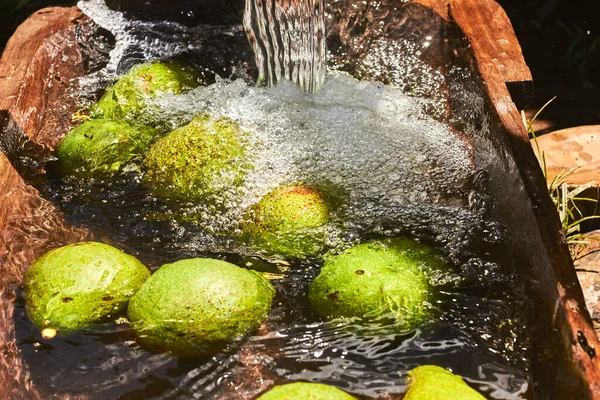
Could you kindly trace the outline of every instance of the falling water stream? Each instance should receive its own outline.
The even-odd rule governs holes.
[[[78,5],[97,25],[114,37],[115,44],[102,66],[79,82],[83,106],[88,96],[134,64],[157,59],[177,59],[191,63],[205,73],[208,84],[179,96],[167,96],[152,104],[142,121],[177,128],[201,112],[234,120],[248,133],[252,167],[241,186],[224,191],[218,207],[196,203],[177,210],[150,195],[140,182],[143,171],[133,164],[126,177],[107,182],[93,179],[82,185],[71,185],[52,175],[52,163],[40,192],[60,208],[72,224],[85,226],[98,238],[113,243],[138,257],[153,270],[165,263],[188,257],[211,256],[280,276],[274,283],[278,291],[270,317],[258,331],[216,356],[188,359],[150,353],[137,345],[127,323],[100,324],[80,333],[45,341],[26,318],[22,298],[16,303],[15,318],[18,345],[36,386],[43,394],[85,395],[93,399],[190,399],[253,398],[275,382],[310,381],[332,384],[362,398],[397,396],[404,392],[406,372],[419,365],[436,364],[453,370],[491,399],[527,399],[530,391],[528,341],[520,281],[513,275],[502,226],[489,215],[494,202],[487,192],[487,173],[474,167],[471,144],[440,118],[446,111],[437,106],[441,73],[419,61],[422,43],[399,38],[388,41],[383,37],[370,43],[371,53],[348,75],[344,55],[335,48],[325,75],[325,6],[321,1],[247,1],[244,24],[256,53],[259,88],[253,83],[251,58],[242,26],[185,25],[167,21],[143,21],[107,8],[101,0],[88,0]],[[319,258],[280,261],[262,257],[234,240],[243,210],[279,185],[299,182],[327,186],[344,197],[328,227],[328,248],[335,250],[378,236],[407,236],[437,248],[453,266],[451,271],[434,277],[441,285],[434,316],[414,331],[396,331],[385,325],[327,324],[312,312],[306,298],[307,288],[323,263]],[[390,74],[386,84],[356,79],[381,74],[385,69],[406,70],[404,74]],[[328,3],[329,17],[348,6],[341,0]],[[407,79],[418,75],[421,86],[407,93]],[[468,79],[467,70],[453,71]]]
[[[247,0],[244,17],[244,25],[254,52],[259,73],[257,80],[259,84],[264,83],[268,86],[274,86],[279,82],[284,79],[294,82],[305,91],[314,92],[318,91],[325,78],[326,72],[326,55],[324,7],[323,0]]]

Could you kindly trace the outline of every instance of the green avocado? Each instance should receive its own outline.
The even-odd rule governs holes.
[[[327,320],[342,317],[357,317],[372,320],[381,317],[392,317],[402,328],[413,329],[427,316],[428,304],[432,297],[432,290],[426,273],[428,269],[446,269],[446,264],[432,248],[404,238],[389,238],[381,240],[376,240],[357,245],[337,254],[325,256],[325,261],[320,273],[311,284],[309,288],[309,301],[314,310]]]
[[[81,178],[114,174],[122,171],[124,167],[135,161],[141,161],[143,154],[148,148],[153,140],[158,136],[159,132],[150,127],[143,127],[135,128],[122,121],[103,119],[87,121],[70,131],[61,142],[56,151],[56,155],[58,159],[58,170],[61,175]]]
[[[182,260],[161,266],[129,302],[128,315],[133,328],[137,333],[140,344],[155,352],[170,352],[181,357],[193,357],[214,354],[236,338],[258,328],[269,313],[275,290],[269,281],[258,272],[247,270],[221,260],[200,258]]]
[[[113,319],[125,312],[128,301],[150,275],[150,271],[134,257],[106,244],[94,242],[82,242],[72,244],[51,250],[36,260],[24,276],[23,291],[27,314],[35,326],[40,329],[69,330],[82,329],[92,323]]]
[[[258,203],[251,207],[243,225],[244,236],[251,242],[254,248],[267,253],[286,256],[301,257],[318,254],[324,248],[326,235],[326,225],[329,221],[330,207],[323,193],[314,187],[305,185],[293,185],[278,188],[263,197]]]
[[[410,386],[403,399],[406,400],[485,400],[485,397],[467,385],[461,377],[453,374],[441,367],[432,365],[424,365],[411,370],[408,375],[407,381]]]
[[[277,386],[257,398],[257,400],[356,400],[356,398],[341,390],[335,387],[328,385],[316,383],[300,382],[299,382]]]
[[[135,66],[127,73],[120,77],[116,83],[107,89],[96,105],[91,108],[90,112],[91,118],[123,119],[134,125],[154,125],[152,121],[148,120],[147,105],[149,100],[160,98],[166,94],[180,94],[199,86],[202,80],[197,70],[174,62],[155,62]]]
[[[242,184],[246,173],[251,167],[246,153],[246,135],[235,122],[224,118],[212,119],[206,115],[196,116],[189,124],[171,132],[154,143],[147,152],[144,162],[145,175],[143,182],[154,195],[164,200],[195,202],[206,202],[212,204],[221,204],[225,202],[230,192]]]

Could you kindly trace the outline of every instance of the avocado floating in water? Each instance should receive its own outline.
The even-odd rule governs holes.
[[[182,260],[161,266],[142,287],[130,301],[128,309],[128,316],[141,344],[155,352],[169,352],[182,357],[193,357],[214,354],[236,338],[258,328],[269,313],[275,290],[269,281],[258,272],[247,270],[221,260],[200,258]]]
[[[143,127],[135,128],[123,121],[103,119],[87,121],[70,131],[61,142],[56,151],[56,155],[58,159],[58,169],[61,175],[81,178],[114,174],[122,171],[124,167],[135,161],[141,161],[142,155],[148,148],[153,140],[158,136],[159,132],[149,127]]]
[[[96,105],[92,107],[90,113],[92,118],[123,119],[134,125],[155,125],[161,122],[151,120],[151,113],[147,112],[148,101],[159,98],[167,94],[180,94],[199,86],[202,82],[199,72],[190,67],[174,62],[155,62],[135,66],[128,72],[119,78],[117,82],[107,89]]]
[[[153,194],[164,200],[171,200],[195,202],[207,202],[221,206],[228,198],[243,182],[246,172],[251,166],[246,154],[245,135],[235,122],[225,118],[213,119],[206,115],[196,117],[188,124],[171,132],[153,144],[147,153],[144,162],[145,172],[144,183]]]
[[[412,329],[428,316],[428,303],[432,297],[432,289],[425,271],[429,269],[446,269],[446,264],[432,248],[404,238],[390,238],[367,242],[350,248],[339,254],[326,256],[324,266],[309,288],[309,301],[314,310],[320,315],[328,320],[340,317],[357,317],[371,320],[380,317],[391,317],[404,328]]]
[[[277,386],[257,398],[257,400],[356,400],[356,398],[341,390],[335,387],[328,385],[316,383],[300,382],[299,382]]]
[[[438,366],[430,365],[424,365],[413,369],[409,372],[407,380],[410,386],[403,399],[406,400],[485,400],[485,397],[467,385],[461,377],[450,372]]]
[[[125,312],[129,300],[150,275],[150,271],[134,257],[106,244],[94,242],[83,242],[72,244],[51,250],[36,260],[24,276],[23,290],[27,314],[35,326],[44,332],[44,336],[52,336],[58,329],[71,330],[86,328],[89,324],[115,318]]]
[[[301,185],[293,185],[278,188],[268,194],[250,209],[249,216],[243,226],[245,234],[254,247],[267,253],[286,256],[303,257],[311,255],[317,255],[325,246],[326,225],[329,221],[330,207],[323,193],[313,186]]]

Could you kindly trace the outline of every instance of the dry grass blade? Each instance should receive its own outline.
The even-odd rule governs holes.
[[[597,203],[596,199],[585,197],[580,197],[581,194],[595,185],[595,182],[589,182],[585,184],[574,187],[569,186],[567,182],[568,177],[575,172],[579,168],[571,168],[573,169],[559,172],[548,184],[548,189],[550,196],[556,207],[558,215],[572,255],[575,257],[590,240],[597,240],[581,232],[581,224],[586,221],[600,218],[600,216],[595,215],[589,216],[584,216],[577,203],[586,202],[592,202]],[[556,97],[554,97],[541,107],[531,120],[526,119],[524,112],[522,112],[523,121],[535,144],[535,151],[540,161],[544,176],[548,180],[546,161],[545,154],[541,152],[533,126],[536,119],[541,113]]]

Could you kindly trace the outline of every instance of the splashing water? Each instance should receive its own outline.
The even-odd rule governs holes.
[[[183,95],[165,97],[150,104],[150,108],[141,118],[141,122],[149,124],[166,121],[172,129],[185,124],[197,115],[205,113],[214,118],[224,117],[236,122],[248,135],[248,156],[250,165],[240,186],[222,188],[211,202],[191,204],[183,212],[197,221],[204,230],[195,237],[178,238],[189,250],[219,252],[246,252],[237,242],[224,239],[235,234],[246,210],[273,189],[287,184],[309,184],[339,193],[342,201],[332,217],[328,237],[329,245],[335,247],[369,232],[392,234],[408,233],[447,247],[450,254],[459,254],[476,242],[498,243],[502,235],[501,227],[482,217],[487,211],[471,201],[473,191],[485,192],[485,187],[474,187],[478,172],[472,165],[469,144],[441,123],[423,113],[418,104],[399,90],[374,82],[359,81],[343,73],[331,73],[318,94],[306,94],[287,81],[274,88],[254,88],[241,81],[218,80],[214,85],[197,88]],[[146,215],[152,215],[157,205],[153,196],[146,196],[141,208]],[[118,198],[106,199],[109,205],[115,205],[114,215],[123,214],[116,202]],[[170,209],[166,213],[174,216],[182,210]],[[99,195],[93,192],[88,195],[91,201]],[[68,197],[81,198],[82,192]]]
[[[256,63],[259,71],[258,85],[276,86],[281,80],[286,79],[296,83],[302,89],[313,93],[318,91],[325,78],[326,70],[326,56],[324,8],[324,0],[247,0],[244,17],[244,26],[255,54]]]

